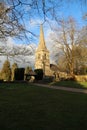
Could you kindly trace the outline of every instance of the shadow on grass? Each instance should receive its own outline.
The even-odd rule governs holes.
[[[61,81],[53,82],[49,85],[52,85],[64,87],[74,88],[87,89],[87,82],[79,82],[70,80],[68,81]]]
[[[0,89],[0,130],[61,130],[83,130],[87,129],[87,122],[86,124],[87,118],[87,113],[86,115],[87,109],[87,96],[86,94],[78,93],[73,93],[65,91],[58,91],[51,89],[46,88],[38,86],[32,86],[28,83],[29,84],[23,83],[12,83],[14,84],[8,83],[2,83],[0,86],[5,87],[2,89]],[[70,85],[68,80],[66,83]],[[62,81],[63,84],[66,81]],[[13,89],[8,89],[11,88]]]
[[[87,89],[87,82],[79,82],[72,80],[60,80],[62,81],[49,82],[51,83],[47,82],[35,82],[38,83],[48,85],[57,86],[62,87],[75,88],[83,89]],[[23,82],[4,82],[0,83],[0,88],[16,88],[28,85],[30,84],[31,85],[33,85],[33,83],[31,84],[31,83],[22,81]],[[21,85],[20,86],[20,84],[21,84]]]
[[[26,85],[30,83],[23,81],[17,81],[11,82],[13,81],[8,81],[6,82],[0,82],[0,88],[9,88],[9,89],[13,88],[11,89],[16,88],[20,88],[24,87],[28,86]]]

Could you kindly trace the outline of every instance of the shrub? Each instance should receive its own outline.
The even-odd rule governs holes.
[[[15,77],[14,75],[15,80],[24,80],[24,70],[26,69],[22,68],[16,68],[15,71]]]
[[[15,79],[15,69],[19,68],[18,67],[17,63],[15,63],[12,65],[11,74],[11,80],[14,81]]]
[[[0,83],[3,83],[3,81],[4,80],[0,79]]]
[[[75,75],[75,79],[76,81],[85,82],[87,81],[87,75]]]
[[[36,69],[34,70],[36,74],[35,79],[38,80],[42,80],[43,78],[43,70],[41,69]]]
[[[10,81],[11,79],[11,75],[10,62],[7,60],[6,60],[3,65],[3,67],[1,71],[1,75],[3,80],[6,81]]]
[[[28,66],[28,67],[25,68],[25,74],[29,74],[32,70],[32,68]]]

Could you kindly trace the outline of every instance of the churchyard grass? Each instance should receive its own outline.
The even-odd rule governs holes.
[[[68,81],[59,81],[50,83],[49,85],[53,85],[58,86],[65,87],[78,88],[87,89],[87,82],[79,82],[70,80]]]
[[[15,83],[11,84],[7,83],[2,83],[4,84],[0,84],[0,130],[86,130],[87,128],[87,94],[76,93],[59,90],[51,89],[33,85],[25,83]]]

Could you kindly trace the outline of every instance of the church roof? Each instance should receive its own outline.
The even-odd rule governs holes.
[[[39,41],[39,45],[37,50],[47,50],[44,37],[43,27],[41,23],[40,30],[40,36]]]
[[[59,70],[57,66],[58,65],[52,64],[50,64],[50,68],[52,71],[56,71],[57,72]]]

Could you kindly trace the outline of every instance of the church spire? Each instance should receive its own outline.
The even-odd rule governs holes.
[[[47,50],[45,43],[44,36],[43,27],[41,23],[40,28],[40,34],[39,43],[38,50]]]
[[[46,47],[44,36],[43,27],[41,24],[40,29],[40,33],[39,44],[35,54],[35,69],[42,69],[43,70],[44,76],[50,76],[51,73],[50,66],[49,52]]]

